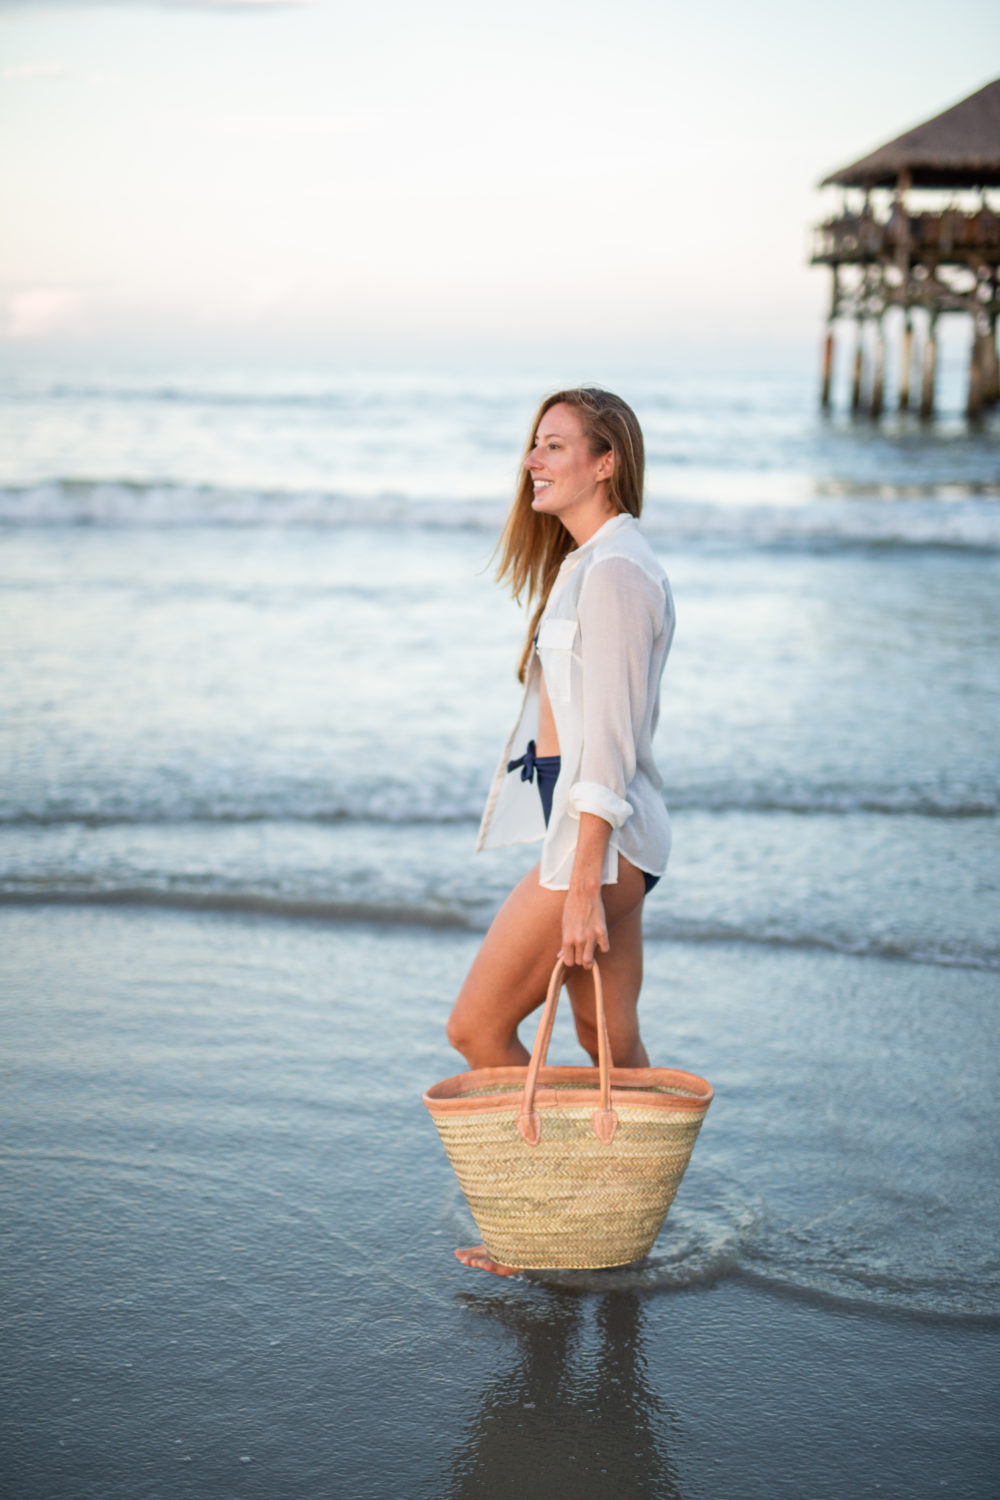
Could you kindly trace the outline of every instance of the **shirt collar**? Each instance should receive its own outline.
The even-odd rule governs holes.
[[[607,539],[617,531],[628,525],[634,525],[636,518],[627,512],[623,512],[609,518],[593,535],[588,541],[566,555],[563,566],[574,564],[602,541]]]

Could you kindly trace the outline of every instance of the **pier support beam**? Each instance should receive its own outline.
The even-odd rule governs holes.
[[[876,337],[870,406],[870,414],[873,420],[877,420],[882,416],[884,400],[885,350],[886,344],[883,318],[879,317],[876,323]]]
[[[854,416],[859,412],[861,405],[861,397],[864,366],[863,331],[863,320],[859,317],[856,323],[856,335],[852,379],[851,411]]]
[[[824,342],[822,364],[821,408],[824,412],[829,411],[831,404],[831,392],[834,346],[834,332],[832,322],[828,326]]]
[[[827,329],[823,352],[821,388],[821,408],[823,412],[829,412],[831,405],[831,395],[834,348],[834,331],[836,320],[840,311],[840,279],[838,267],[835,263],[832,268],[831,296],[827,321]]]
[[[993,406],[1000,402],[1000,366],[998,362],[997,333],[997,314],[992,314],[989,321],[989,328],[984,338],[983,359],[984,363],[983,378],[983,400],[986,405]]]
[[[982,416],[984,402],[983,397],[985,354],[984,339],[976,318],[974,316],[970,350],[967,405],[967,417],[970,423],[978,422]]]
[[[913,328],[911,316],[907,308],[902,335],[900,358],[899,391],[899,399],[898,404],[901,411],[908,411],[910,404],[910,395],[911,373],[913,361]]]
[[[932,419],[934,408],[935,386],[937,355],[937,314],[931,313],[923,350],[921,393],[919,413],[921,420],[926,421]]]

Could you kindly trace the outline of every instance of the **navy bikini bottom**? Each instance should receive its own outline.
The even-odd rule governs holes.
[[[509,762],[507,766],[508,773],[520,768],[522,780],[530,782],[536,777],[546,828],[550,820],[554,788],[559,775],[561,759],[559,755],[540,757],[535,754],[535,740],[530,740],[525,755]],[[646,895],[654,888],[661,877],[642,871]]]

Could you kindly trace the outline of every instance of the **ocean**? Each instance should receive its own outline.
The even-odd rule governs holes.
[[[675,835],[670,871],[646,904],[647,970],[640,1013],[652,1061],[704,1074],[718,1091],[675,1205],[647,1263],[620,1271],[492,1280],[458,1268],[450,1249],[475,1234],[419,1095],[462,1064],[444,1040],[444,1018],[482,932],[533,851],[472,856],[477,819],[520,693],[513,674],[525,619],[491,579],[491,558],[537,399],[581,372],[291,372],[9,364],[0,377],[0,948],[11,1496],[588,1495],[607,1470],[619,1495],[845,1496],[876,1474],[880,1495],[986,1494],[997,1457],[981,1398],[1000,1316],[997,1042],[1000,914],[1000,427],[965,430],[953,380],[936,426],[820,419],[813,372],[670,374],[623,368],[604,378],[636,407],[649,448],[644,530],[671,579],[678,617],[656,746]],[[560,1017],[553,1060],[577,1058],[569,1020]]]

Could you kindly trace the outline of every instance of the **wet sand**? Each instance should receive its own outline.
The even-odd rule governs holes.
[[[656,1059],[706,1072],[719,1092],[651,1265],[637,1273],[496,1280],[462,1269],[450,1254],[470,1225],[419,1094],[427,1083],[456,1069],[442,1030],[450,998],[478,940],[474,934],[127,909],[8,906],[1,913],[5,1292],[5,1495],[17,1500],[429,1497],[795,1497],[992,1495],[998,1455],[990,1394],[998,1375],[997,1314],[958,1287],[949,1311],[920,1311],[921,1286],[881,1260],[859,1219],[855,1239],[830,1239],[826,1257],[851,1258],[840,1279],[814,1245],[796,1259],[794,1243],[819,1232],[793,1205],[829,1173],[828,1220],[880,1189],[895,1192],[900,1215],[933,1219],[906,1173],[908,1116],[888,1086],[890,1111],[880,1114],[866,1069],[878,1027],[859,1046],[850,986],[871,999],[873,974],[912,997],[913,1034],[893,1036],[899,1054],[920,1044],[932,997],[922,967],[808,952],[729,956],[723,946],[650,944],[646,1032]],[[845,1051],[836,1053],[836,1015],[823,1049],[843,1086],[871,1102],[868,1178],[802,1040],[762,1003],[784,985],[799,995],[838,988]],[[811,1140],[790,1163],[779,1122],[768,1136],[747,1095],[767,1079],[792,1120],[810,1088],[839,1152],[834,1170]],[[988,1212],[988,1099],[980,1093],[968,1133],[950,1147],[980,1178]],[[950,1076],[972,1078],[981,1044],[974,1024],[950,1040]],[[933,973],[934,984],[967,985],[967,1014],[993,975]],[[572,1056],[572,1038],[561,1020],[556,1055]]]

